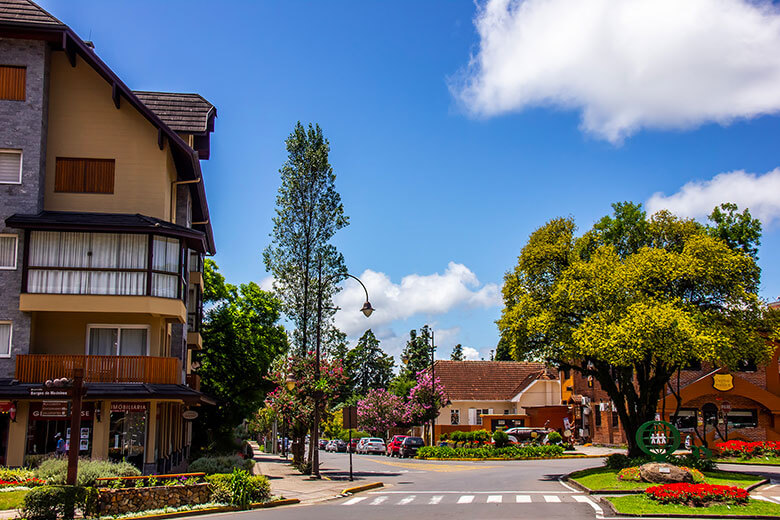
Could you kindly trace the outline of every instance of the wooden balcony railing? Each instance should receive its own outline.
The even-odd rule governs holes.
[[[76,355],[33,355],[16,355],[16,380],[26,383],[41,383],[51,379],[73,376],[73,370],[77,368],[84,369],[84,382],[126,383],[135,382],[142,383],[175,384],[181,383],[181,368],[179,359],[170,357],[132,356],[98,356]]]

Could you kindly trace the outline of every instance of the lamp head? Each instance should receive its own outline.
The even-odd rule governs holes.
[[[291,391],[295,388],[296,382],[292,375],[291,374],[287,376],[285,383],[286,387],[288,391]]]
[[[365,316],[367,318],[371,316],[375,309],[373,309],[369,301],[366,301],[363,306],[361,310],[361,311]]]

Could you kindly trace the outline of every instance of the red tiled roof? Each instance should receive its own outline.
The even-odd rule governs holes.
[[[448,394],[451,401],[463,400],[510,400],[537,379],[557,379],[557,370],[545,367],[544,363],[524,362],[484,361],[457,361],[437,360],[435,366],[435,376],[440,379]]]

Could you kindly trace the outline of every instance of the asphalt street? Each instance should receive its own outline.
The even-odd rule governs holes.
[[[569,472],[601,464],[601,459],[579,459],[495,462],[467,462],[421,461],[372,455],[353,455],[353,470],[360,483],[380,481],[386,484],[384,488],[322,503],[230,514],[252,519],[288,520],[313,517],[319,520],[350,520],[411,518],[426,519],[501,519],[534,518],[556,519],[595,518],[597,505],[591,499],[560,482],[559,478]],[[347,454],[320,452],[322,459],[321,472],[328,478],[345,482],[343,487],[349,487],[349,459]]]
[[[595,500],[560,481],[560,477],[575,470],[601,465],[603,459],[575,459],[497,462],[421,461],[370,455],[353,455],[354,484],[349,482],[349,456],[343,453],[321,453],[321,472],[326,478],[344,482],[344,487],[378,481],[385,483],[384,488],[319,503],[227,514],[243,520],[287,520],[300,519],[333,520],[355,520],[442,519],[453,520],[565,519],[569,520],[580,519],[610,520],[613,516],[600,508]],[[774,482],[780,483],[780,470],[755,467],[729,467],[723,469],[768,473]]]

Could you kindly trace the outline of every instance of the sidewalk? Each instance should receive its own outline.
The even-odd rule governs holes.
[[[261,452],[256,442],[248,441],[253,451],[255,460],[254,473],[265,475],[269,480],[273,495],[288,498],[297,498],[303,503],[311,503],[326,500],[340,495],[345,488],[365,483],[356,478],[354,482],[347,482],[330,480],[326,478],[320,479],[313,479],[309,476],[303,475],[295,469],[289,461],[277,455]]]

